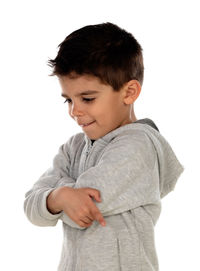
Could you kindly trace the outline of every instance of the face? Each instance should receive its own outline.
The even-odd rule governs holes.
[[[92,76],[88,75],[83,75],[78,77],[74,78],[67,76],[59,76],[59,81],[61,86],[62,92],[62,96],[66,98],[66,103],[68,103],[68,112],[71,117],[82,127],[84,133],[91,139],[97,140],[99,138],[105,135],[115,129],[126,124],[133,122],[133,121],[130,117],[130,105],[127,105],[124,101],[124,91],[114,92],[112,87],[109,85],[102,84],[97,77]]]

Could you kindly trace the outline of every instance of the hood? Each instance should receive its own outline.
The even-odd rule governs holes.
[[[180,175],[184,170],[184,168],[179,161],[167,140],[162,136],[159,130],[156,125],[152,120],[148,118],[143,118],[145,119],[140,119],[134,122],[120,127],[110,132],[104,136],[95,141],[97,142],[107,144],[114,138],[118,135],[122,133],[127,130],[137,130],[139,129],[144,131],[151,141],[154,146],[157,155],[159,175],[160,195],[161,199],[174,189],[177,181]],[[85,134],[85,139],[88,144],[92,145],[95,140],[89,139]]]
[[[137,123],[146,124],[157,130],[159,133],[159,130],[155,124],[152,120],[148,118],[143,118],[145,119],[140,119],[132,123],[133,124]],[[92,142],[91,143],[92,145],[95,141],[96,140],[92,140],[88,138],[87,137],[86,135],[87,142],[88,140]],[[115,130],[115,131],[111,131],[113,132],[117,131],[118,129]],[[122,127],[124,127],[123,125]]]
[[[133,124],[137,123],[146,124],[157,130],[159,133],[159,130],[155,124],[152,120],[148,118],[143,118],[145,119],[136,120],[138,121],[133,122]]]

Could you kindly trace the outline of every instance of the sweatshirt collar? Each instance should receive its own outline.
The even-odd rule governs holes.
[[[89,146],[91,146],[96,143],[94,142],[103,143],[101,144],[109,143],[112,139],[114,137],[122,131],[129,130],[133,129],[133,128],[138,126],[138,123],[140,128],[142,126],[139,124],[147,125],[151,127],[159,132],[159,130],[156,125],[152,120],[148,118],[143,118],[145,119],[140,119],[132,123],[127,124],[119,127],[118,128],[113,130],[102,137],[94,141],[92,141],[85,133],[85,138],[86,144]]]

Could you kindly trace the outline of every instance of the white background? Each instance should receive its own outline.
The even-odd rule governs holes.
[[[31,224],[24,215],[23,204],[25,192],[30,189],[40,176],[51,164],[52,160],[58,149],[72,135],[83,130],[68,116],[67,105],[61,97],[61,90],[55,77],[48,77],[51,71],[47,64],[47,60],[56,56],[57,46],[71,32],[86,25],[107,22],[112,22],[132,33],[143,47],[145,71],[144,82],[141,94],[135,104],[135,112],[138,119],[148,117],[155,121],[162,135],[168,140],[185,170],[178,181],[175,190],[163,199],[162,212],[155,228],[156,247],[161,271],[194,270],[200,270],[199,257],[199,231],[200,227],[199,218],[199,171],[200,133],[199,129],[200,53],[199,27],[200,23],[198,1],[161,1],[157,0],[123,1],[41,1],[1,1],[0,12],[0,98],[1,138],[0,142],[1,166],[0,174],[1,186],[0,206],[1,212],[1,224],[0,239],[1,253],[0,270],[47,270],[52,271],[56,270],[60,257],[62,241],[62,225],[60,220],[56,227],[38,227]]]

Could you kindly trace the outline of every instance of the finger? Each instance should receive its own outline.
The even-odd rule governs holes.
[[[77,224],[82,227],[88,227],[92,225],[92,221],[91,223],[85,223],[84,221],[80,220],[79,220]]]
[[[88,192],[88,194],[97,201],[101,202],[101,200],[100,191],[95,189],[90,189],[89,187]]]
[[[96,208],[93,207],[92,211],[91,211],[93,215],[94,220],[99,221],[99,223],[103,226],[107,225],[106,224],[106,222],[104,218],[99,210],[96,206],[95,204],[95,206]]]
[[[106,222],[103,216],[100,214],[99,216],[98,214],[97,221],[99,221],[99,223],[103,226],[107,225],[106,224]]]
[[[92,223],[90,219],[88,219],[89,223],[87,222],[86,224],[85,219],[86,218],[82,219],[84,218],[79,219],[76,217],[72,217],[74,216],[70,217],[75,223],[82,227],[88,227],[92,225]]]
[[[91,217],[85,216],[87,217],[81,218],[81,222],[82,221],[87,224],[91,223],[92,221],[93,223],[93,219],[89,218]]]
[[[69,216],[71,220],[75,222],[76,224],[82,227],[88,227],[92,225],[93,219],[91,223],[91,221],[91,219],[87,219],[90,221],[90,223],[84,223],[86,222],[82,221],[82,217],[81,220],[77,215],[76,216],[74,212],[68,212],[68,210],[64,209],[63,211]],[[85,217],[84,215],[83,219]]]
[[[91,216],[93,220],[98,220],[96,219],[99,214],[101,214],[100,211],[96,205],[92,200],[91,198],[88,206],[89,208],[88,207],[89,212],[88,216],[89,214],[90,218]]]

